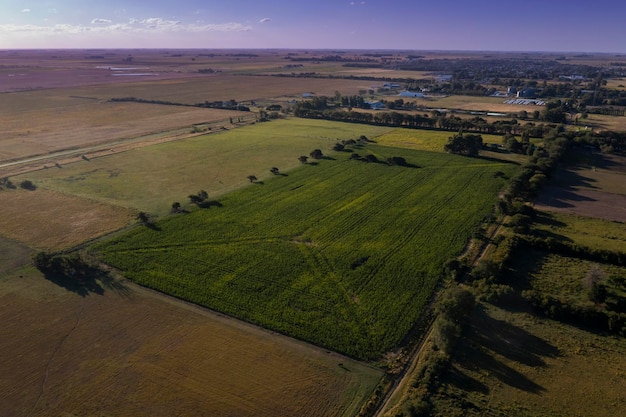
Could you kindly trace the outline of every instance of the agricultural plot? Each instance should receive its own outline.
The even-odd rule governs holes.
[[[483,304],[473,317],[471,328],[466,331],[449,370],[441,379],[441,386],[431,400],[434,406],[430,415],[437,417],[464,416],[474,417],[483,416],[503,417],[516,416],[539,417],[586,416],[609,417],[624,415],[626,411],[626,404],[623,393],[626,382],[626,339],[585,331],[572,326],[530,315],[526,312],[510,311]]]
[[[611,221],[626,222],[626,161],[624,157],[594,153],[580,154],[575,164],[565,169],[559,169],[552,178],[549,185],[545,187],[534,205],[541,210],[600,218]]]
[[[431,130],[395,129],[376,138],[376,142],[381,145],[402,148],[438,152],[444,152],[444,146],[448,140],[455,133]],[[484,143],[502,143],[502,136],[484,134],[482,135]]]
[[[106,102],[93,98],[65,97],[47,97],[38,93],[33,93],[26,96],[22,93],[13,93],[2,107],[7,110],[0,113],[0,163],[31,156],[66,150],[77,149],[175,130],[183,128],[183,133],[190,133],[192,124],[220,122],[224,124],[231,118],[241,117],[254,119],[254,114],[224,110],[206,109],[139,103],[118,103]],[[31,107],[27,111],[21,107]]]
[[[626,225],[620,222],[616,222],[593,218],[554,212],[550,213],[546,212],[538,212],[538,217],[534,220],[533,229],[533,233],[540,237],[551,237],[563,241],[575,242],[576,244],[596,249],[600,249],[612,251],[626,251]]]
[[[398,343],[419,316],[440,278],[443,263],[463,249],[474,227],[491,209],[504,180],[493,176],[497,170],[511,175],[517,169],[514,165],[448,155],[369,145],[356,152],[372,154],[381,160],[401,154],[411,166],[405,167],[351,160],[348,153],[335,153],[331,158],[301,168],[220,198],[218,208],[198,209],[187,215],[170,216],[151,228],[138,228],[91,249],[106,262],[122,270],[125,276],[143,285],[293,336],[363,359],[375,358]]]
[[[112,287],[101,283],[100,294],[92,292],[83,296],[51,283],[33,268],[22,268],[11,273],[0,273],[0,340],[0,408],[3,416],[103,416],[170,417],[175,415],[266,416],[348,417],[354,415],[372,392],[382,375],[380,370],[240,322],[187,305],[127,283],[116,283]],[[0,257],[0,272],[4,266]]]
[[[126,152],[67,165],[60,169],[54,168],[22,175],[12,178],[17,183],[24,179],[32,180],[37,186],[114,205],[133,208],[153,214],[162,215],[169,213],[173,201],[185,203],[188,195],[203,189],[213,198],[248,184],[247,175],[254,175],[260,179],[271,176],[269,169],[275,166],[284,172],[299,165],[298,156],[307,155],[316,147],[326,152],[339,140],[357,138],[362,135],[373,137],[390,130],[390,128],[299,119],[273,121],[192,138],[136,149]]]
[[[19,189],[0,191],[0,237],[8,238],[22,243],[30,247],[45,250],[56,250],[67,249],[89,240],[117,230],[126,226],[133,221],[135,216],[133,211],[125,208],[108,205],[91,200],[43,189],[30,191]]]
[[[608,264],[600,264],[589,261],[535,251],[527,253],[525,261],[529,265],[533,265],[528,272],[529,281],[532,289],[559,299],[569,304],[576,305],[594,305],[589,299],[585,282],[586,276],[593,270],[597,271],[598,276],[602,276],[604,285],[607,290],[607,299],[626,299],[626,268]]]

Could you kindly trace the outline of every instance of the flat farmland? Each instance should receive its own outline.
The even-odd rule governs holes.
[[[596,153],[580,153],[578,162],[567,168],[558,169],[548,186],[544,188],[534,205],[541,210],[595,217],[618,222],[626,222],[626,158],[614,155],[604,155]]]
[[[143,79],[124,83],[113,83],[56,89],[47,92],[41,91],[13,93],[12,97],[20,97],[16,94],[52,94],[60,96],[92,97],[103,100],[119,97],[134,97],[152,100],[161,100],[187,104],[193,104],[234,99],[238,101],[245,101],[266,99],[288,96],[300,99],[303,93],[332,96],[338,91],[345,95],[357,94],[359,89],[366,88],[370,84],[366,81],[334,79],[279,77],[244,75],[236,75],[225,73],[215,74],[174,79],[162,80]]]
[[[21,242],[30,247],[42,250],[56,250],[67,249],[86,241],[122,228],[132,222],[135,216],[134,212],[128,209],[109,205],[90,200],[43,189],[28,191],[19,189],[0,191],[0,236]]]
[[[3,325],[0,331],[0,408],[5,416],[115,415],[119,416],[146,417],[182,415],[189,416],[350,416],[355,414],[381,378],[381,371],[342,357],[240,322],[177,301],[127,283],[116,283],[113,287],[102,284],[100,294],[91,292],[82,296],[45,280],[37,270],[25,268],[0,276],[0,319]]]
[[[444,146],[455,133],[442,131],[414,129],[396,129],[375,138],[376,142],[382,145],[408,149],[422,150],[436,152],[444,152]],[[502,143],[502,136],[482,134],[483,142],[488,143]]]
[[[411,166],[403,167],[352,160],[348,152],[335,153],[329,158],[229,194],[219,199],[220,207],[193,210],[190,214],[166,217],[153,228],[137,228],[92,248],[104,261],[120,269],[125,276],[143,285],[359,358],[374,359],[398,343],[418,318],[440,278],[443,262],[463,250],[474,227],[490,211],[505,180],[493,174],[500,170],[510,175],[517,170],[516,165],[435,153],[368,145],[354,150],[362,154],[372,153],[380,160],[400,154]]]
[[[4,97],[10,100],[2,101],[0,117],[0,162],[14,160],[37,155],[43,155],[68,149],[81,148],[180,129],[189,134],[192,124],[203,123],[228,123],[230,117],[254,117],[253,115],[234,111],[158,105],[154,104],[109,102],[94,99],[35,93],[14,93]]]
[[[610,221],[599,218],[587,217],[556,212],[543,212],[539,211],[533,225],[534,233],[541,237],[550,237],[565,241],[575,242],[576,244],[596,249],[602,249],[612,251],[621,252],[625,251],[626,245],[626,224],[622,222]]]
[[[430,97],[425,103],[430,107],[434,107],[458,109],[472,111],[485,111],[511,113],[516,113],[524,110],[531,113],[536,110],[540,111],[544,110],[544,106],[504,104],[506,98],[498,97],[488,97],[460,96],[457,95],[438,98],[434,97]]]
[[[626,339],[588,331],[547,319],[535,317],[524,311],[509,311],[484,304],[474,315],[471,327],[466,331],[447,374],[441,378],[442,386],[438,389],[434,402],[435,406],[430,415],[437,417],[464,416],[483,416],[504,417],[515,416],[538,417],[587,416],[612,417],[626,414],[626,402],[623,394],[626,383]]]
[[[274,166],[285,172],[299,165],[297,157],[308,154],[317,147],[327,153],[338,140],[358,138],[361,134],[372,138],[391,130],[390,128],[301,119],[289,119],[257,124],[133,150],[87,161],[81,160],[75,163],[13,177],[15,183],[25,179],[31,180],[40,187],[124,207],[128,207],[160,215],[169,213],[172,202],[177,201],[184,205],[188,196],[204,188],[213,199],[248,184],[247,175],[254,175],[261,179],[271,176],[269,169]]]
[[[601,131],[605,130],[616,131],[626,131],[626,117],[622,116],[612,116],[596,114],[588,114],[588,117],[585,119],[579,119],[578,124],[579,126],[583,126],[591,128]]]

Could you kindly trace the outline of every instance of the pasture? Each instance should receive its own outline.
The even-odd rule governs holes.
[[[538,211],[538,215],[533,224],[533,233],[541,237],[552,237],[560,240],[573,242],[580,245],[596,249],[603,249],[611,251],[626,251],[626,224],[621,222],[616,222],[600,219],[567,214],[555,212],[550,213]]]
[[[490,210],[505,180],[493,177],[496,170],[512,175],[517,166],[450,155],[368,145],[354,150],[362,154],[373,154],[380,160],[400,154],[412,165],[405,167],[351,160],[348,152],[333,153],[330,157],[289,172],[225,195],[209,208],[193,210],[191,214],[171,216],[162,220],[153,228],[137,228],[91,249],[106,262],[122,270],[125,276],[141,284],[175,296],[362,359],[376,358],[399,342],[419,316],[440,278],[443,262],[462,251],[474,228]]]
[[[176,141],[130,150],[125,152],[66,165],[62,169],[54,168],[13,177],[14,183],[28,178],[40,187],[95,200],[112,205],[132,208],[161,216],[169,213],[172,203],[177,201],[184,205],[188,195],[204,188],[212,199],[248,184],[247,175],[254,175],[260,179],[271,176],[269,169],[274,166],[285,172],[299,165],[297,157],[308,154],[317,147],[327,153],[338,140],[357,138],[361,135],[374,137],[391,130],[391,128],[299,119],[289,119],[257,124]]]
[[[407,129],[397,129],[383,134],[375,138],[376,142],[381,145],[407,149],[411,149],[435,152],[444,152],[444,146],[455,133],[451,132],[431,130]],[[502,143],[502,137],[495,135],[483,134],[483,143]]]
[[[623,389],[626,383],[626,339],[598,334],[550,320],[536,317],[522,311],[511,311],[482,304],[473,317],[472,323],[461,342],[449,371],[441,378],[442,384],[433,398],[434,411],[430,414],[437,417],[478,416],[508,417],[513,415],[531,417],[560,416],[585,416],[610,417],[622,415],[626,412]]]
[[[0,331],[0,409],[5,416],[62,416],[66,415],[158,417],[209,415],[227,415],[337,417],[354,415],[382,377],[382,371],[351,360],[169,298],[125,282],[99,283],[100,293],[92,292],[80,295],[46,280],[38,271],[28,267],[0,274],[0,319],[3,325]],[[0,263],[0,271],[7,269]]]

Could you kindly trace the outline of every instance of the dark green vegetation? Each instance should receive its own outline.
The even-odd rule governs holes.
[[[461,252],[474,228],[491,209],[505,180],[493,174],[499,171],[511,176],[518,170],[515,165],[429,152],[401,151],[408,167],[350,159],[350,152],[340,152],[314,163],[306,164],[284,176],[277,176],[223,197],[217,207],[195,209],[189,214],[171,216],[159,222],[155,228],[137,228],[113,240],[93,247],[106,262],[122,270],[125,276],[141,284],[246,320],[364,359],[375,358],[399,342],[421,314],[427,301],[440,280],[444,261]],[[359,153],[375,155],[379,162],[398,155],[398,149],[370,145],[358,149]]]

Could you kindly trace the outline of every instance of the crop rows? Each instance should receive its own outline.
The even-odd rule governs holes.
[[[161,221],[155,229],[139,228],[93,248],[107,262],[123,270],[127,276],[139,283],[223,312],[359,358],[370,359],[393,347],[417,320],[439,279],[444,261],[461,251],[474,227],[491,208],[504,180],[493,175],[497,170],[512,174],[516,166],[443,154],[403,150],[370,145],[365,150],[384,158],[401,153],[413,167],[404,167],[350,160],[348,153],[338,153],[331,159],[300,167],[285,176],[277,176],[262,184],[255,184],[221,198],[222,207],[196,210],[189,214],[172,216]]]

